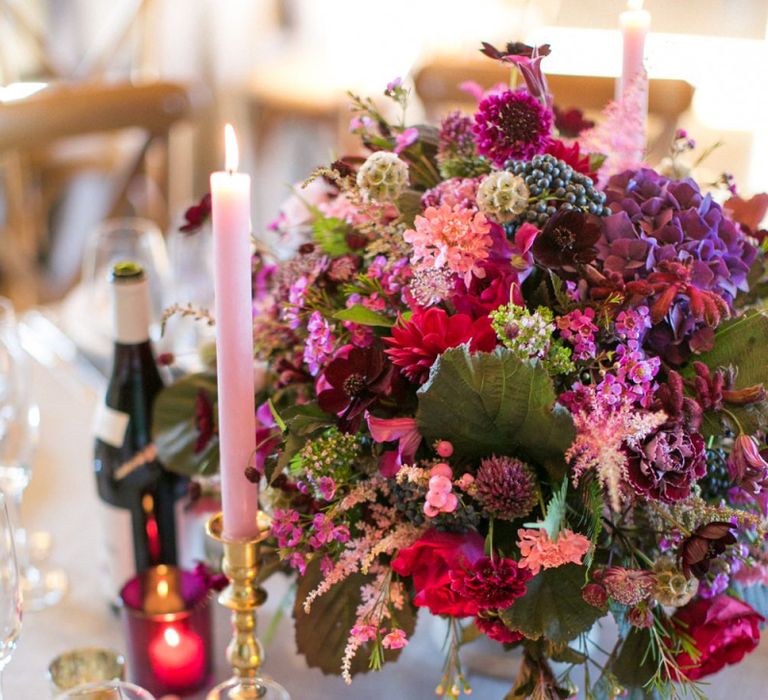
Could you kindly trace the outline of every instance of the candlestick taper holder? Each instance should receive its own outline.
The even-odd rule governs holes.
[[[265,602],[266,592],[256,584],[260,566],[260,546],[270,532],[270,517],[260,511],[258,515],[259,536],[253,539],[233,540],[224,537],[222,513],[212,516],[207,524],[207,534],[223,546],[223,571],[230,581],[229,585],[219,596],[219,603],[232,611],[233,636],[227,648],[227,656],[233,670],[233,677],[217,686],[208,693],[207,700],[291,700],[288,692],[279,684],[260,672],[265,653],[257,635],[257,608]]]

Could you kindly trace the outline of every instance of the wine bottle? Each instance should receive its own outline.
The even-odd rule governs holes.
[[[104,401],[97,412],[95,431],[94,466],[98,493],[104,505],[104,535],[107,547],[107,564],[111,598],[115,599],[120,587],[138,572],[159,564],[175,565],[177,560],[175,514],[177,500],[186,493],[186,480],[165,470],[158,460],[156,450],[151,438],[151,420],[154,399],[163,386],[149,338],[149,289],[143,269],[135,263],[125,262],[115,266],[111,275],[114,304],[114,362]]]

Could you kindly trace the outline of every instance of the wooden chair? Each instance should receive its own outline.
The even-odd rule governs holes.
[[[199,102],[197,93],[185,86],[166,81],[142,85],[91,83],[53,84],[28,98],[0,105],[0,154],[3,164],[6,206],[5,242],[0,248],[0,263],[5,273],[13,277],[20,301],[34,302],[40,290],[35,278],[38,259],[45,246],[49,211],[62,184],[75,172],[98,170],[114,180],[108,215],[139,214],[166,226],[168,218],[165,194],[167,190],[167,145],[171,129],[176,123],[190,118]],[[128,154],[109,135],[130,130],[140,132],[138,149]],[[92,140],[73,164],[68,150],[57,151],[57,146],[76,137],[86,137]],[[144,191],[137,196],[136,184]]]
[[[461,61],[451,58],[440,58],[422,66],[415,74],[416,91],[423,103],[429,120],[436,120],[448,109],[462,107],[471,112],[474,106],[472,98],[459,89],[459,85],[465,81],[474,81],[486,88],[509,81],[511,69],[488,59]],[[651,157],[661,157],[668,152],[680,117],[691,105],[694,89],[688,82],[680,80],[651,79],[649,86],[649,153]],[[556,104],[564,109],[577,107],[594,116],[615,96],[615,78],[605,77],[548,74],[547,79]]]

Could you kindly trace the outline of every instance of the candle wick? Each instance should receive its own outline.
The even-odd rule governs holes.
[[[235,172],[233,168],[229,168],[228,167],[227,172],[231,177]]]

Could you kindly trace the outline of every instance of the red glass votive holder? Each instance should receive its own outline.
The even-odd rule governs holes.
[[[161,565],[144,571],[126,583],[121,592],[122,614],[127,643],[129,679],[158,696],[169,693],[182,694],[189,693],[204,687],[211,678],[212,659],[210,589],[203,578],[193,573],[169,566]]]

